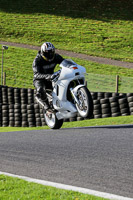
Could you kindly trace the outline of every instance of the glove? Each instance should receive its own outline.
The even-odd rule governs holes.
[[[56,74],[52,74],[50,78],[52,81],[57,75]]]
[[[61,72],[61,70],[58,70],[58,71],[52,74],[51,76],[51,80],[56,81],[58,78]]]

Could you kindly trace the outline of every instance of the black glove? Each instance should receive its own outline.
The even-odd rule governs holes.
[[[54,75],[53,73],[50,78],[52,80],[56,77],[55,73]]]
[[[51,76],[51,80],[56,81],[58,78],[61,72],[61,70],[58,70],[58,71],[52,74]]]

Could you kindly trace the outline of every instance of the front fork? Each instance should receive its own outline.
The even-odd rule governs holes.
[[[74,99],[78,106],[80,106],[80,102],[77,97],[78,91],[78,89],[84,86],[85,85],[79,85],[74,88],[70,88],[70,91]]]
[[[79,105],[79,104],[78,97],[77,99],[75,92],[74,94],[73,88],[70,88],[70,91],[72,96],[77,104]]]

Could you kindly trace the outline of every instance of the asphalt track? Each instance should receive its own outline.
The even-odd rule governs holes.
[[[114,126],[79,128],[62,129],[54,131],[52,130],[26,131],[5,133],[0,131],[0,171],[2,171],[10,173],[34,178],[44,180],[85,188],[102,192],[114,194],[126,197],[133,198],[133,125],[126,126]]]

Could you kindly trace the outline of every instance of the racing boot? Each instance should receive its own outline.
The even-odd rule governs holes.
[[[45,109],[43,110],[48,110],[50,107],[47,97],[46,100],[42,100],[39,95],[36,95],[35,100],[36,98],[37,103],[39,103],[39,105],[43,108]]]
[[[44,100],[43,100],[40,98],[40,94],[38,94],[38,96],[37,94],[35,98],[36,100],[39,104],[44,110],[44,111],[49,118],[53,117],[52,116],[52,112],[53,113],[55,112],[51,109],[47,98]]]

